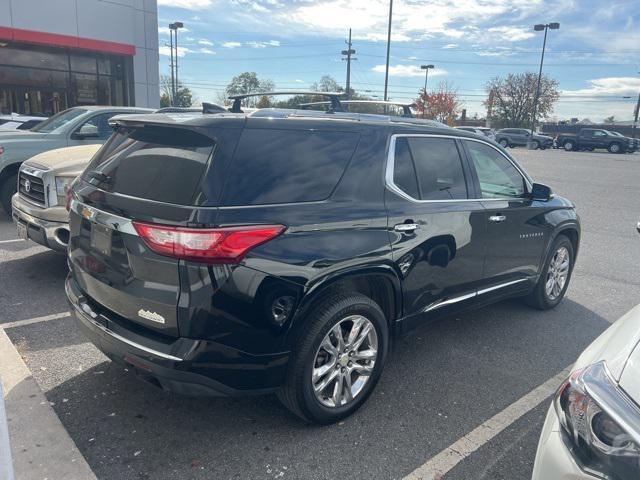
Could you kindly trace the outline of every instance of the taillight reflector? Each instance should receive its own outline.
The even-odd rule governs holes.
[[[156,253],[181,259],[190,260],[206,263],[239,263],[249,250],[274,238],[284,231],[285,227],[281,225],[261,225],[210,229],[200,228],[187,228],[150,224],[134,221],[134,227],[147,246]]]

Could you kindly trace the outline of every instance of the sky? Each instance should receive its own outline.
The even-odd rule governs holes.
[[[640,89],[640,8],[637,0],[394,0],[389,85],[389,99],[409,102],[417,97],[425,79],[421,64],[435,64],[429,75],[429,91],[445,80],[456,89],[469,115],[485,116],[486,82],[496,76],[529,71],[538,72],[544,32],[533,31],[533,24],[559,22],[561,29],[549,31],[543,72],[559,82],[561,97],[550,117],[555,119],[584,118],[599,121],[612,115],[618,120],[631,120]],[[323,75],[332,75],[343,87],[346,81],[346,64],[341,55],[351,27],[356,60],[352,62],[352,88],[367,95],[383,98],[389,0],[159,0],[160,74],[169,74],[169,22],[182,21],[186,27],[179,32],[179,80],[194,92],[198,100],[217,102],[219,94],[234,76],[245,71],[255,71],[259,77],[273,80],[278,90],[307,89]]]

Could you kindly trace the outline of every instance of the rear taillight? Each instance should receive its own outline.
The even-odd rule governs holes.
[[[134,221],[134,227],[147,246],[156,253],[181,259],[190,260],[206,263],[239,263],[248,251],[274,238],[284,231],[285,227],[281,225],[261,225],[210,229],[200,228],[185,228],[143,223]]]

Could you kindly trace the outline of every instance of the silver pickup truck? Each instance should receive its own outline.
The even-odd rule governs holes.
[[[40,153],[50,150],[69,146],[93,144],[103,144],[113,131],[108,124],[108,120],[115,115],[130,113],[148,113],[154,110],[131,107],[82,106],[69,109],[59,113],[46,120],[30,130],[0,132],[0,202],[7,214],[11,216],[11,198],[17,190],[17,181],[19,166],[26,160]]]

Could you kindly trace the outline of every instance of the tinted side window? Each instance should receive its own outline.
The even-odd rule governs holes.
[[[264,129],[245,129],[242,134],[225,185],[221,205],[251,205],[302,202],[323,200],[329,197],[342,176],[359,140],[359,134],[350,132]]]
[[[183,205],[191,205],[214,148],[214,141],[207,137],[186,129],[159,127],[146,128],[129,132],[122,131],[115,135],[101,148],[83,174],[85,180],[106,191],[128,195],[133,197]]]
[[[408,142],[414,160],[421,200],[428,200],[467,199],[467,192],[462,162],[454,139],[409,137]]]
[[[523,197],[526,191],[524,178],[511,162],[495,149],[483,143],[469,141],[465,141],[465,143],[477,173],[483,198]]]
[[[420,199],[420,195],[418,189],[417,179],[413,159],[408,144],[407,139],[403,137],[399,137],[396,141],[394,165],[394,184],[414,199]]]

